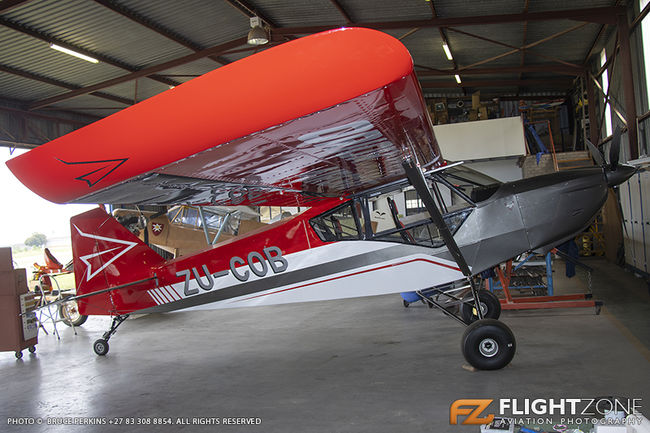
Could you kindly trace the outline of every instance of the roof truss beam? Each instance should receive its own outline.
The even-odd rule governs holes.
[[[0,13],[8,12],[10,10],[26,3],[33,0],[5,0],[0,3]]]
[[[556,33],[534,42],[518,47],[507,44],[465,32],[460,32],[468,35],[500,45],[513,48],[512,50],[471,64],[460,68],[460,70],[477,66],[505,57],[524,50],[528,50],[536,46],[554,39],[568,33],[583,27],[589,23],[585,22],[572,27]],[[546,56],[528,51],[528,52],[558,63],[579,68],[579,66],[559,59]]]
[[[358,23],[360,26],[378,29],[398,29],[422,27],[439,27],[464,26],[507,23],[529,21],[571,20],[591,23],[616,24],[616,15],[626,10],[622,6],[609,7],[591,8],[536,12],[529,12],[513,14],[502,14],[498,15],[433,18],[426,20],[394,21],[390,22]],[[317,26],[291,27],[273,29],[277,33],[285,35],[310,34],[327,30],[337,27],[336,25],[319,25]]]
[[[71,91],[63,94],[32,103],[29,107],[30,110],[41,108],[49,105],[81,95],[86,94],[125,82],[131,81],[135,79],[153,74],[212,55],[216,55],[244,44],[246,44],[247,38],[243,37],[238,39],[222,44],[176,59],[153,66],[119,77]]]
[[[168,39],[196,52],[198,52],[205,48],[183,36],[130,9],[111,0],[94,0],[99,4],[108,9],[138,24],[151,30]],[[227,59],[220,58],[216,56],[207,56],[212,60],[222,65],[230,63]]]
[[[559,64],[549,63],[545,64],[522,66],[510,66],[486,68],[473,68],[460,70],[458,69],[450,69],[444,70],[428,69],[424,71],[416,71],[416,75],[424,77],[431,76],[448,76],[462,73],[465,75],[483,75],[508,73],[545,72],[550,72],[562,75],[575,76],[581,76],[585,74],[585,69],[581,67],[575,67]]]
[[[348,25],[354,23],[354,21],[349,14],[341,4],[338,0],[330,0],[330,2],[338,11],[343,17],[346,21]]]
[[[82,87],[74,85],[58,80],[25,71],[0,64],[0,71],[25,78],[32,80],[41,82],[70,90],[75,90]],[[131,105],[132,101],[128,99],[102,92],[91,92],[90,95],[120,103],[127,105]]]
[[[426,89],[437,88],[454,88],[477,87],[528,87],[541,85],[550,87],[563,88],[568,87],[572,84],[572,79],[529,79],[525,80],[489,80],[463,81],[461,85],[455,82],[447,81],[425,81],[421,82],[422,87]]]

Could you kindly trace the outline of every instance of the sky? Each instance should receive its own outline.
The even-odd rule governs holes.
[[[70,237],[69,221],[70,217],[96,207],[96,205],[60,205],[49,202],[34,193],[23,185],[11,172],[6,165],[6,161],[26,151],[17,149],[11,156],[8,148],[0,147],[0,247],[21,244],[34,232],[44,233],[49,239],[60,237]]]

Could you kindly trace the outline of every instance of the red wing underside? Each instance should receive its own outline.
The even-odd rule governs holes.
[[[408,52],[400,43],[388,35],[367,29],[344,29],[298,39],[228,65],[51,142],[10,161],[9,168],[33,191],[51,201],[75,203],[195,204],[307,206],[329,197],[341,197],[403,177],[401,162],[405,156],[415,157],[422,163],[432,163],[439,154]]]

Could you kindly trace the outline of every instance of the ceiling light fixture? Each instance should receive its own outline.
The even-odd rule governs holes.
[[[447,43],[443,43],[442,46],[445,53],[448,59],[449,60],[453,60],[452,54]]]
[[[247,43],[251,45],[261,45],[265,44],[269,42],[268,36],[266,30],[264,30],[262,21],[259,17],[255,16],[250,18],[250,23],[251,29],[248,34]]]
[[[457,83],[460,84],[461,84],[461,77],[457,74],[456,73],[455,78]]]
[[[99,61],[98,59],[82,54],[64,47],[51,43],[49,44],[50,48],[51,48],[70,55],[74,56],[92,63],[98,63]]]

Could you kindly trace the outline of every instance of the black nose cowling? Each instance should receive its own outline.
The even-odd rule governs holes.
[[[630,165],[620,164],[613,170],[609,168],[605,169],[605,174],[607,181],[609,187],[613,187],[618,185],[629,179],[632,175],[636,173],[637,168]]]

